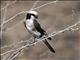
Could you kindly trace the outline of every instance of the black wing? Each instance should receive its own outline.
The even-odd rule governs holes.
[[[43,41],[50,50],[51,52],[55,53],[55,51],[48,42],[47,40],[43,40]]]
[[[34,25],[37,31],[44,35],[44,34],[47,32],[43,30],[40,25],[37,21],[38,20],[34,20]]]

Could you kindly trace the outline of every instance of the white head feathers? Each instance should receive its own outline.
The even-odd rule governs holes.
[[[35,11],[31,11],[27,12],[33,14],[37,16],[39,14]]]

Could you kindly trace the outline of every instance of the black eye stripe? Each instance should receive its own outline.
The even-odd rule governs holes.
[[[26,19],[30,19],[31,17],[31,15],[29,14],[27,14]]]
[[[35,17],[36,18],[37,18],[39,17],[33,14],[29,13],[28,12],[26,19],[30,19],[31,17],[31,15]]]

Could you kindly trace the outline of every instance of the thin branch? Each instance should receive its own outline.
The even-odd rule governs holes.
[[[36,44],[37,43],[48,38],[48,37],[46,37],[44,38],[37,39],[37,41],[32,43],[30,43],[17,49],[11,50],[1,54],[2,56],[11,52],[14,51],[14,53],[10,56],[9,60],[11,60],[18,56],[20,53],[21,52],[23,51],[25,47],[29,47]],[[50,34],[49,33],[49,37],[52,37],[53,37],[57,35],[66,31],[74,31],[79,30],[79,28],[75,29],[72,28],[76,26],[79,24],[80,24],[80,19],[79,21],[71,26],[68,27],[62,30],[58,31],[57,30],[54,34],[54,32]],[[40,6],[40,8],[41,8],[41,7]]]
[[[0,9],[3,10],[7,7],[8,7],[13,4],[17,2],[15,1],[10,4],[5,5],[3,8]]]
[[[55,32],[55,34],[53,31],[53,33],[49,35],[49,37],[44,37],[39,39],[35,42],[30,44],[28,44],[24,46],[17,51],[16,50],[16,54],[15,51],[12,55],[12,56],[9,57],[13,57],[11,58],[9,59],[11,60],[13,60],[11,59],[16,57],[20,54],[19,53],[23,51],[25,47],[27,47],[37,44],[37,43],[42,41],[43,40],[47,39],[47,38],[56,36],[57,35],[64,32],[69,30],[72,31],[74,31],[70,29],[76,26],[80,23],[80,21],[79,21],[73,25],[66,28],[60,31]]]
[[[57,35],[66,31],[74,31],[70,28],[72,28],[78,25],[79,23],[80,25],[80,20],[74,24],[73,25],[66,28],[62,30],[58,31],[57,30],[55,34],[54,32],[50,34],[49,33],[49,37],[53,37]],[[47,36],[46,38],[42,38],[37,40],[38,41],[34,43],[30,43],[24,46],[23,46],[20,48],[12,50],[6,52],[1,54],[2,56],[11,52],[14,51],[18,50],[23,49],[26,47],[28,47],[34,45],[39,42],[48,38]]]
[[[1,8],[1,10],[4,10],[4,16],[3,16],[3,19],[1,19],[1,26],[0,27],[1,27],[1,40],[2,40],[2,30],[3,30],[3,26],[4,24],[3,23],[5,22],[6,16],[7,15],[7,9],[11,4],[8,4],[8,3],[3,8]],[[12,2],[12,4],[15,3],[16,1]],[[4,9],[5,9],[5,10]]]
[[[45,6],[53,3],[57,3],[59,1],[57,0],[56,1],[52,1],[44,4],[40,6],[33,9],[34,10],[39,9]]]
[[[21,14],[26,13],[28,11],[23,11],[19,13],[18,13],[9,19],[2,23],[3,25],[13,19],[17,16]]]
[[[21,49],[17,51],[12,54],[9,58],[9,59],[6,60],[12,60],[22,52],[20,51],[24,51]]]
[[[26,45],[28,47],[31,42],[32,41],[27,42],[30,43],[17,49],[13,49],[4,53],[1,54],[2,56],[11,52],[24,48]]]
[[[1,23],[5,21],[7,13],[7,7],[5,7],[4,12],[3,19],[1,19]],[[3,24],[1,24],[1,41],[2,39],[2,34]],[[6,6],[9,5],[8,2]]]
[[[27,13],[27,11],[23,11],[19,13],[18,13],[9,19],[2,23],[2,25],[3,25],[13,19],[17,16],[21,14]],[[52,1],[47,3],[46,3],[38,7],[34,8],[33,9],[33,10],[40,9],[40,8],[53,3],[56,3],[58,1]]]
[[[33,9],[37,4],[39,1],[38,0],[34,2],[32,8],[31,7],[30,11],[33,10]]]
[[[5,10],[4,13],[4,15],[2,21],[4,22],[6,18],[7,11],[7,7],[3,10]],[[8,4],[7,3],[7,5],[8,5]]]
[[[2,48],[1,46],[1,49],[13,46],[13,45],[17,44],[15,43],[12,44],[3,46]],[[6,8],[11,4],[7,4],[4,8],[1,9],[5,9],[5,12],[3,20],[5,20],[6,12]],[[36,6],[39,1],[35,1],[31,9],[29,10],[31,10]],[[18,24],[17,24],[14,26],[12,27],[14,28],[18,25],[23,22],[25,20],[22,21]],[[18,44],[25,42],[27,41],[21,41],[17,43]],[[9,31],[11,28],[8,28]],[[15,3],[15,2],[14,1],[14,3]],[[13,16],[13,18],[14,18],[14,17]]]
[[[28,40],[23,41],[23,40],[17,43],[18,42],[8,45],[6,45],[0,48],[2,49],[14,46],[15,44],[19,45],[17,44],[23,44],[21,43],[27,42],[33,39],[31,38]]]
[[[38,9],[47,5],[52,3],[56,3],[58,1],[53,1],[42,5],[38,7],[33,9],[33,10]],[[4,24],[16,17],[17,15],[28,12],[29,11],[23,11],[19,13],[14,16],[8,20],[3,23]],[[5,30],[10,30],[14,28],[24,21],[25,20],[21,20],[20,22],[10,28],[9,28]],[[2,46],[1,49],[8,47],[10,47],[14,45],[12,44],[8,46],[6,44],[3,48]],[[37,4],[38,1],[34,2]]]
[[[0,9],[3,10],[11,4],[7,4],[2,8]]]
[[[18,23],[11,27],[6,29],[6,31],[12,30],[14,28],[24,22],[24,19],[22,20]]]
[[[7,4],[4,8],[1,9],[5,9],[5,12],[3,20],[5,20],[6,12],[6,8],[11,4]],[[32,8],[29,10],[31,10],[36,6],[39,1],[38,0],[34,2]],[[6,45],[3,47],[0,48],[2,49],[8,47],[10,47],[16,44],[14,43],[10,45]],[[20,22],[20,23],[19,23],[12,27],[14,28],[18,25],[23,22],[25,20],[21,21]],[[25,41],[20,41],[22,42],[16,43],[18,44],[23,42]],[[10,28],[6,29],[8,30],[12,29]],[[15,0],[14,4],[16,2]],[[12,18],[13,19],[15,16]],[[6,20],[5,23],[7,22]],[[21,14],[21,13],[20,12],[20,14]],[[10,18],[10,20],[11,20],[11,19]],[[3,25],[3,24],[2,23],[2,25]]]

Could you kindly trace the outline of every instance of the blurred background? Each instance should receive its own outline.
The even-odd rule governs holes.
[[[2,28],[2,33],[1,48],[2,46],[1,51],[1,53],[3,53],[13,49],[16,49],[26,44],[28,43],[17,44],[18,42],[27,40],[27,41],[32,37],[25,28],[23,22],[26,16],[26,13],[24,13],[18,14],[19,13],[23,11],[28,11],[31,7],[32,9],[33,3],[36,1],[1,1],[1,21],[0,23],[2,23],[6,21],[9,21],[3,25]],[[30,47],[26,47],[24,51],[21,53],[15,58],[12,60],[80,60],[80,32],[79,30],[74,32],[72,31],[67,31],[58,35],[54,37],[53,36],[51,41],[49,41],[49,42],[53,48],[54,48],[56,53],[54,53],[50,52],[48,48],[42,43],[44,42],[40,42],[35,45]],[[39,16],[39,20],[38,20],[41,25],[43,29],[47,31],[47,33],[52,33],[52,32],[61,30],[67,28],[67,27],[72,25],[77,22],[80,18],[80,1],[59,1],[56,3],[49,4],[45,6],[38,9],[35,9],[35,11],[37,11]],[[39,1],[35,7],[37,7],[49,2],[52,2],[50,1]],[[9,57],[13,52],[9,53],[7,55],[3,55],[1,59],[3,60],[7,60]],[[16,43],[12,46],[8,47],[4,47],[4,46],[14,44],[12,43]],[[8,5],[8,4],[10,5],[6,8],[3,8]],[[76,27],[80,27],[80,23],[79,25]],[[74,10],[74,13],[71,11]],[[0,35],[1,37],[1,33],[0,31]],[[18,15],[16,15],[17,13]]]

